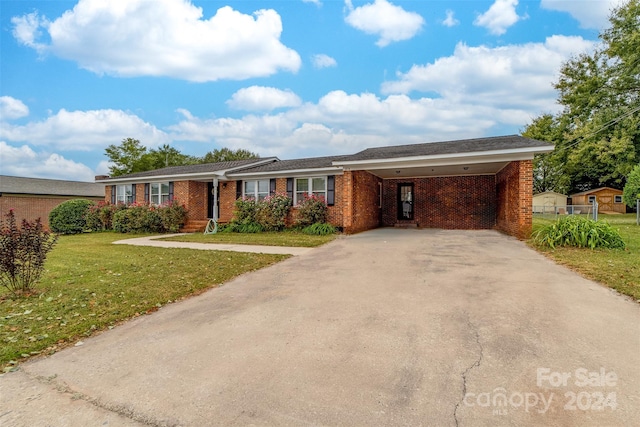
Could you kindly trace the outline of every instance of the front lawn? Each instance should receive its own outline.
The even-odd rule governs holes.
[[[607,222],[619,230],[627,246],[625,250],[594,249],[596,250],[559,247],[555,249],[541,248],[535,248],[557,262],[574,270],[586,277],[601,283],[633,298],[640,301],[640,226],[636,225],[636,214],[626,214],[624,215],[600,215],[599,220]],[[534,230],[553,221],[545,219],[539,219],[534,216]]]
[[[8,366],[9,362],[40,353],[49,353],[103,329],[110,328],[124,320],[157,310],[161,306],[219,285],[245,272],[256,270],[285,259],[288,255],[278,255],[145,247],[111,244],[123,238],[123,234],[109,233],[94,233],[61,237],[46,261],[46,274],[37,286],[38,294],[22,298],[13,298],[4,288],[0,289],[0,367]]]
[[[268,246],[311,247],[316,247],[332,241],[336,238],[336,234],[322,236],[305,234],[297,231],[289,230],[278,232],[244,233],[221,232],[214,234],[194,233],[160,239],[161,240],[221,244],[242,244]]]

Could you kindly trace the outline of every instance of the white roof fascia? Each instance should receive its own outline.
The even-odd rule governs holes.
[[[385,168],[419,166],[427,166],[450,165],[473,163],[502,162],[506,161],[529,160],[533,159],[534,154],[553,151],[555,147],[550,145],[549,147],[530,147],[518,149],[499,150],[478,152],[460,153],[454,153],[435,155],[403,157],[348,161],[334,161],[333,164],[337,166],[353,166],[348,169],[356,169],[353,167],[358,167],[358,169]]]
[[[203,172],[187,174],[152,175],[148,176],[142,176],[126,178],[120,178],[116,177],[103,180],[96,180],[95,183],[113,184],[131,182],[149,181],[150,182],[172,180],[170,181],[196,179],[210,179],[217,178],[222,180],[226,179],[225,174],[234,170],[258,166],[278,160],[276,157],[271,157],[252,163],[235,167],[208,172]]]
[[[343,167],[326,167],[324,168],[300,169],[276,171],[271,171],[247,173],[240,172],[236,174],[229,174],[229,178],[237,179],[248,178],[271,177],[294,177],[307,176],[330,175],[343,175]]]
[[[541,151],[537,149],[527,149],[516,152],[512,150],[506,150],[487,152],[460,153],[441,155],[407,157],[391,159],[384,159],[356,161],[333,162],[337,165],[340,165],[349,170],[366,169],[385,169],[415,167],[436,166],[459,165],[478,163],[484,163],[505,162],[523,160],[532,160],[535,154]]]

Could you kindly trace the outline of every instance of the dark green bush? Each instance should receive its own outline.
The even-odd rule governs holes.
[[[239,232],[254,233],[262,231],[280,231],[285,228],[287,215],[292,204],[291,199],[284,195],[280,194],[276,194],[265,197],[265,199],[258,201],[251,197],[241,198],[235,201],[235,207],[234,216],[229,225],[230,232]]]
[[[77,234],[88,230],[87,223],[87,217],[90,207],[95,204],[92,201],[83,199],[74,199],[63,202],[52,210],[49,215],[49,227],[53,232],[63,234]]]
[[[303,228],[302,231],[304,234],[317,235],[326,235],[335,234],[337,230],[332,224],[326,223],[316,223],[309,226]]]
[[[561,218],[554,223],[543,227],[533,233],[532,237],[535,244],[552,248],[559,246],[566,246],[591,249],[600,248],[625,249],[625,243],[617,230],[607,223],[602,221],[595,221],[578,216],[571,215]]]
[[[328,209],[324,197],[312,195],[310,196],[306,196],[297,206],[296,226],[305,227],[318,223],[326,223],[327,221]]]
[[[20,228],[18,228],[13,210],[10,210],[0,228],[0,285],[8,289],[12,294],[27,293],[31,291],[44,272],[44,264],[47,256],[57,241],[57,237],[44,230],[40,218],[33,222],[23,220]]]
[[[177,232],[185,221],[187,212],[185,207],[176,201],[159,206],[135,203],[124,208],[118,208],[113,215],[113,221],[112,223],[114,231],[125,233],[156,233]]]

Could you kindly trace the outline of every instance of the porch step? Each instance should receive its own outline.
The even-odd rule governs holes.
[[[411,222],[413,223],[396,223],[395,222],[394,227],[399,228],[418,228],[418,224],[415,222]]]
[[[179,231],[182,233],[187,233],[204,232],[208,223],[208,220],[188,220],[184,225]]]

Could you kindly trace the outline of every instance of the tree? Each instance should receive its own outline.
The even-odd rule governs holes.
[[[152,149],[147,153],[143,155],[142,162],[145,166],[151,168],[147,170],[153,170],[173,166],[181,166],[199,163],[199,158],[192,156],[183,154],[175,148],[166,144],[157,149]]]
[[[112,177],[149,170],[151,166],[145,163],[144,156],[147,152],[147,148],[141,145],[139,140],[131,138],[125,138],[120,145],[110,145],[104,150],[112,165],[108,168]]]
[[[592,53],[578,55],[562,65],[559,79],[554,86],[559,92],[558,102],[564,109],[549,122],[537,118],[523,133],[551,133],[556,147],[555,152],[549,155],[554,166],[560,166],[560,170],[552,171],[562,176],[568,191],[581,191],[600,186],[623,187],[627,176],[640,158],[640,0],[630,0],[613,10],[609,19],[610,27],[599,34],[602,42]],[[556,140],[558,128],[563,134]]]
[[[623,190],[623,200],[627,206],[632,207],[630,208],[636,207],[636,200],[640,198],[640,164],[638,164],[628,176],[626,184]]]
[[[219,149],[215,149],[209,152],[201,158],[201,163],[212,163],[228,161],[239,160],[251,159],[260,158],[259,154],[251,152],[247,150],[243,149],[232,150],[228,148],[223,148]]]

